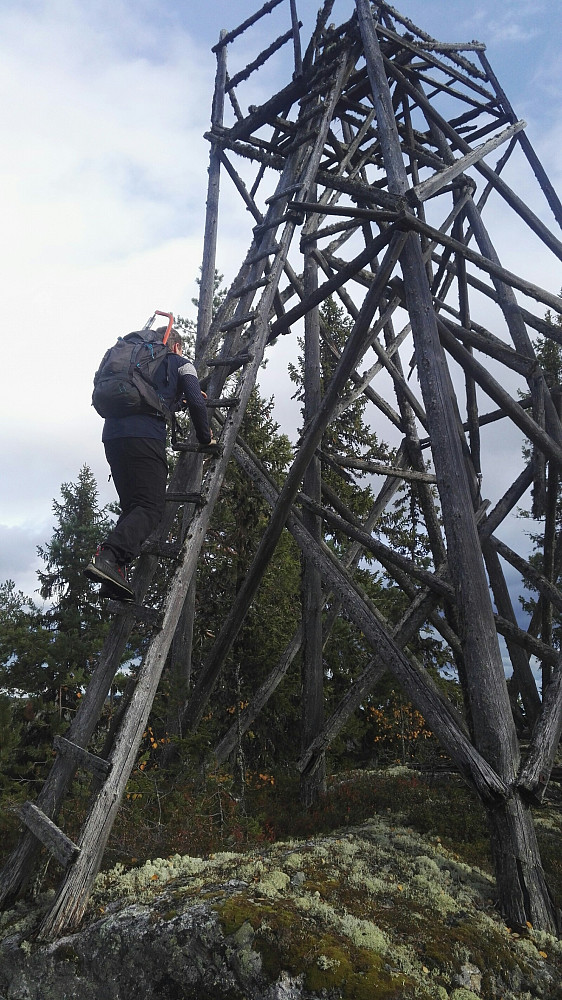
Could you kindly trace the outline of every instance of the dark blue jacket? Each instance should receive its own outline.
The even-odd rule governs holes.
[[[154,386],[170,410],[174,411],[180,408],[182,401],[186,403],[198,440],[202,444],[208,444],[211,439],[207,410],[194,366],[191,361],[170,351],[157,371],[153,381]],[[102,442],[125,437],[139,437],[166,440],[166,423],[163,417],[156,415],[138,414],[124,417],[112,417],[105,420],[102,436]]]

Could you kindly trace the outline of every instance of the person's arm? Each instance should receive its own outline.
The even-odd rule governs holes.
[[[208,414],[204,396],[199,383],[194,365],[189,361],[183,359],[178,371],[178,389],[187,406],[199,444],[207,445],[213,442],[213,436],[209,424]]]

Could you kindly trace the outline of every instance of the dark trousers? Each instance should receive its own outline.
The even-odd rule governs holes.
[[[114,552],[119,562],[127,564],[139,555],[143,543],[160,522],[164,511],[167,476],[165,442],[155,439],[130,437],[116,439],[105,442],[105,451],[119,499],[121,514],[115,526],[102,544]]]

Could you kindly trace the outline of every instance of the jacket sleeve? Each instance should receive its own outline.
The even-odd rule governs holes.
[[[184,361],[178,369],[178,389],[181,398],[185,400],[199,443],[205,445],[210,443],[212,437],[209,423],[207,410],[194,365],[189,361]]]

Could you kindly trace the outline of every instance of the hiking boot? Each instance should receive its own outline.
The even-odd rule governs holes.
[[[112,550],[101,547],[95,554],[83,572],[86,577],[103,585],[104,589],[104,596],[110,596],[114,599],[129,602],[135,602],[135,595],[127,580],[127,572],[125,567],[119,565]]]
[[[98,592],[97,591],[97,596],[101,599],[109,599],[116,600],[125,601],[125,599],[120,592],[119,596],[113,588],[112,590],[112,586],[106,583],[102,583]],[[129,603],[131,599],[127,599],[127,603]]]

